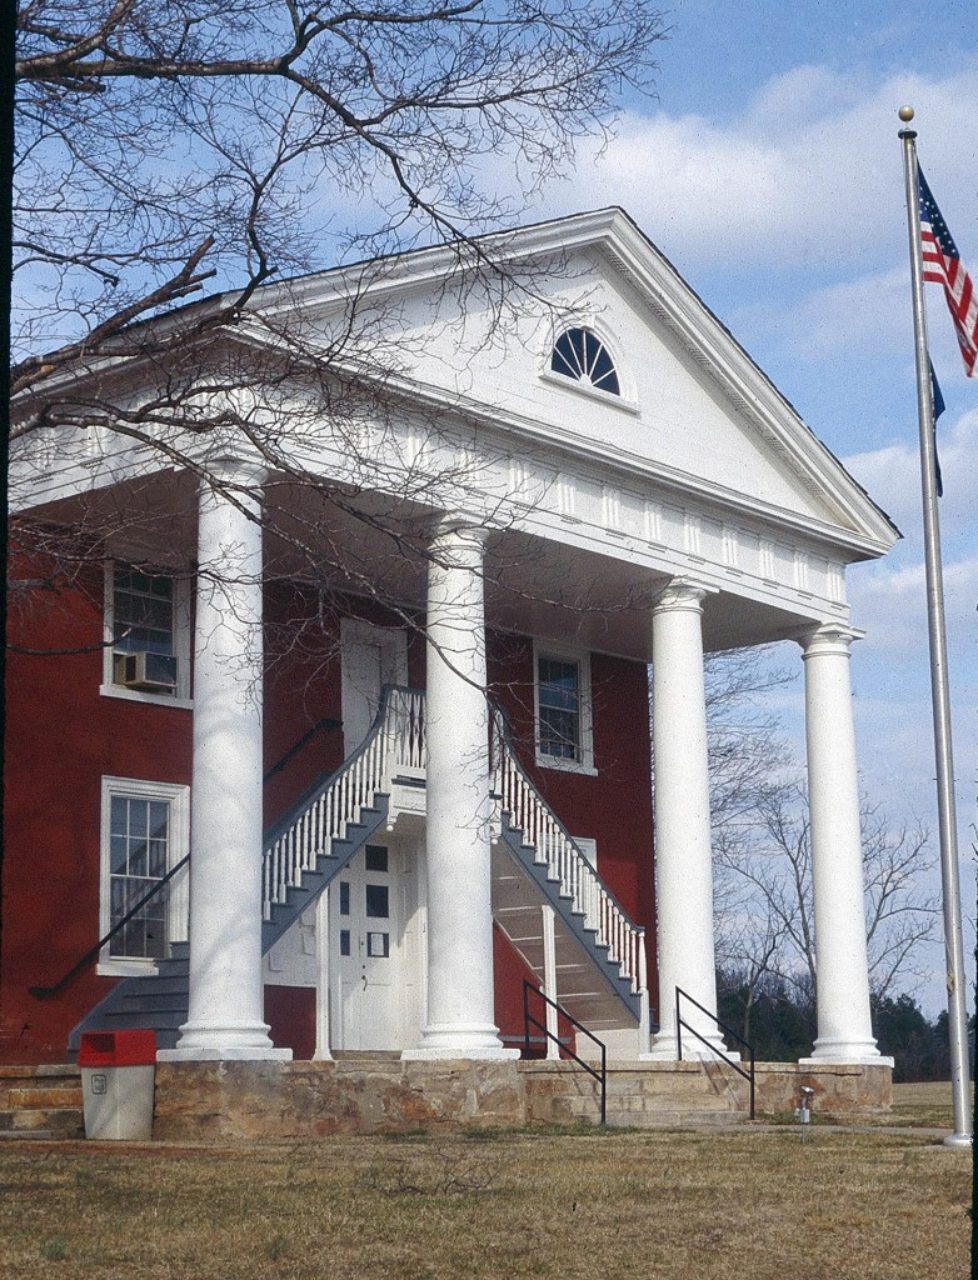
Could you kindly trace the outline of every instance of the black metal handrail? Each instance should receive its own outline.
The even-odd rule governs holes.
[[[145,893],[129,911],[53,985],[45,987],[31,987],[27,990],[35,999],[44,1000],[56,995],[93,961],[100,955],[105,945],[123,929],[169,882],[190,860],[189,852]],[[342,727],[342,721],[324,717],[303,734],[283,756],[263,776],[263,781],[267,781],[276,773],[317,733],[327,727]],[[296,811],[306,801],[307,791],[292,807],[278,825],[289,822]],[[371,729],[377,728],[382,718],[384,707],[383,701]],[[331,784],[336,775],[351,762],[346,760],[328,780],[327,785]],[[314,792],[322,785],[317,783],[310,789]],[[359,748],[349,760],[355,759],[360,753]]]
[[[753,1045],[732,1028],[723,1023],[716,1015],[702,1005],[686,992],[676,987],[676,1029],[678,1057],[679,1061],[683,1061],[682,1042],[682,1028],[686,1029],[739,1074],[749,1082],[750,1098],[750,1120],[755,1120],[755,1051]],[[749,1052],[750,1064],[749,1072],[745,1070],[737,1060],[718,1049],[692,1026],[681,1018],[680,1009],[681,998],[685,999],[713,1021],[722,1032],[734,1039]]]
[[[144,906],[156,896],[160,891],[191,859],[188,853],[181,859],[137,901],[135,905],[70,969],[54,985],[47,987],[31,987],[27,989],[33,997],[41,1000],[49,998],[60,991],[92,961],[98,957],[104,946],[132,920]]]
[[[263,782],[267,782],[284,768],[295,755],[316,735],[324,729],[341,729],[344,721],[329,717],[323,717],[312,726],[299,738],[292,745],[263,775]]]
[[[593,1033],[558,1003],[547,996],[541,988],[524,979],[523,985],[524,1035],[524,1056],[529,1057],[530,1049],[530,1024],[544,1033],[545,1041],[552,1040],[592,1077],[600,1084],[600,1122],[602,1126],[606,1124],[606,1098],[607,1080],[606,1047]],[[545,1004],[562,1016],[577,1030],[584,1033],[600,1050],[601,1056],[600,1071],[567,1046],[542,1023],[529,1012],[529,995],[531,991],[535,992]]]

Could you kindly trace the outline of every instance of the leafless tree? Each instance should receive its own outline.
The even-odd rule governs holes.
[[[413,404],[406,383],[420,346],[394,303],[376,301],[395,254],[422,245],[447,245],[454,268],[443,287],[447,315],[471,299],[490,316],[489,331],[538,303],[532,269],[507,266],[505,235],[488,243],[477,235],[510,224],[541,182],[570,165],[581,139],[607,136],[623,85],[649,91],[664,23],[658,10],[620,0],[465,0],[448,6],[421,0],[364,8],[281,0],[23,0],[18,9],[15,229],[14,439],[26,447],[25,483],[76,460],[80,439],[99,460],[128,449],[154,455],[156,477],[72,504],[69,528],[50,513],[21,521],[17,536],[29,555],[28,581],[77,581],[123,528],[132,547],[161,514],[143,495],[159,483],[160,460],[175,476],[208,474],[203,442],[244,441],[274,477],[264,488],[263,518],[274,535],[267,576],[303,582],[315,593],[363,592],[413,616],[375,574],[380,545],[396,586],[425,553],[429,514],[481,482],[479,467],[461,447],[452,411]],[[348,268],[335,304],[310,324],[303,313],[303,273],[345,264]],[[322,441],[325,422],[342,465],[327,475],[309,462],[309,446]],[[407,458],[394,428],[409,406],[419,423],[417,456]]]
[[[736,973],[748,1005],[776,979],[804,1005],[813,999],[818,979],[807,794],[778,715],[771,708],[770,695],[791,683],[793,673],[775,663],[773,651],[755,648],[708,656],[706,677],[714,859],[717,957],[720,968]],[[861,829],[871,990],[877,998],[889,995],[920,977],[921,947],[932,938],[937,910],[936,900],[922,889],[919,880],[932,864],[923,826],[893,823],[881,805],[863,796],[861,803]]]
[[[623,83],[648,88],[663,24],[658,11],[622,0],[508,0],[442,5],[423,0],[366,8],[282,0],[26,0],[18,8],[15,268],[21,277],[14,390],[35,389],[62,367],[102,350],[133,324],[200,290],[208,280],[226,290],[219,305],[197,320],[212,329],[238,320],[262,282],[338,262],[440,240],[457,246],[463,260],[480,257],[470,233],[513,219],[522,197],[571,161],[582,136],[606,133]]]
[[[705,688],[707,712],[711,816],[714,850],[720,861],[751,839],[758,809],[783,789],[795,768],[778,715],[771,708],[771,695],[789,685],[795,677],[792,671],[775,660],[776,650],[768,645],[707,655],[705,661]]]
[[[817,991],[817,940],[814,914],[810,832],[804,788],[798,785],[769,796],[759,808],[756,846],[748,856],[740,849],[725,865],[743,885],[737,904],[738,923],[728,930],[734,942],[727,960],[754,963],[763,955],[763,968],[804,992]],[[870,984],[873,995],[881,999],[919,977],[920,946],[932,939],[937,912],[937,902],[920,888],[920,876],[933,864],[927,853],[928,836],[923,827],[892,823],[882,806],[863,797],[861,805],[862,852]],[[769,945],[759,948],[753,944],[760,933]],[[743,948],[738,957],[736,942]]]

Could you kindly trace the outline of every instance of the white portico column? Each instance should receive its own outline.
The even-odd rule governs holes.
[[[658,1033],[653,1037],[649,1058],[677,1060],[676,989],[680,987],[714,1015],[717,1007],[713,921],[713,883],[702,633],[702,602],[709,588],[677,578],[661,593],[652,613],[654,790],[656,913],[659,973]],[[713,1046],[724,1048],[715,1023],[685,1001],[680,1013]],[[710,1056],[707,1045],[683,1031],[683,1057]]]
[[[430,550],[427,623],[426,778],[427,969],[427,1021],[420,1046],[402,1053],[405,1059],[498,1059],[518,1056],[518,1051],[503,1048],[494,1021],[488,722],[485,657],[483,567],[485,531],[447,520],[438,525]]]
[[[262,470],[236,460],[222,459],[209,465],[219,487],[203,482],[199,499],[197,599],[196,603],[191,817],[189,1015],[175,1049],[158,1053],[160,1060],[289,1059],[292,1051],[273,1048],[263,1016],[261,964],[262,779],[262,538],[258,499],[253,496],[265,477]],[[230,486],[238,506],[221,489]]]
[[[832,622],[817,628],[801,640],[805,668],[806,728],[817,969],[817,1001],[818,1033],[811,1061],[849,1063],[882,1062],[871,1029],[858,787],[849,669],[850,645],[862,633]]]

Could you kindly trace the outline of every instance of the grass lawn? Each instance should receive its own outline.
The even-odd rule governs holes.
[[[794,1128],[687,1132],[521,1132],[462,1136],[346,1137],[310,1143],[199,1147],[10,1143],[0,1149],[0,1274],[7,1280],[40,1276],[192,1280],[270,1278],[454,1280],[471,1277],[689,1278],[750,1276],[752,1280],[945,1280],[967,1275],[971,1158],[924,1137],[820,1130],[817,1125],[804,1137]],[[941,1097],[909,1085],[899,1100],[904,1122],[933,1123]]]
[[[927,1083],[894,1085],[892,1112],[884,1119],[891,1124],[935,1127],[953,1129],[951,1083]],[[969,1086],[969,1097],[974,1098],[974,1084]]]

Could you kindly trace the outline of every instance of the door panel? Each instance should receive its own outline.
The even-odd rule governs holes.
[[[393,891],[392,849],[381,845],[369,845],[355,856],[339,876],[331,893],[331,936],[334,940],[331,957],[337,1003],[333,1042],[345,1050],[399,1049],[401,1034],[397,996],[397,967],[399,962],[397,896]]]

